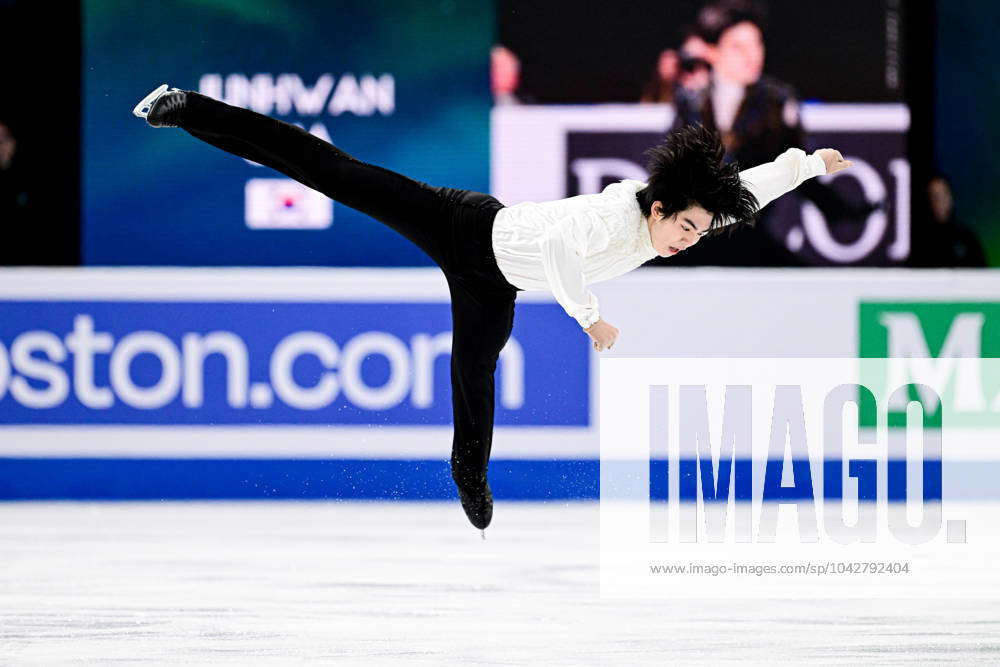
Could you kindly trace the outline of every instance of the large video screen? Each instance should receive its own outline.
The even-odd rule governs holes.
[[[152,129],[130,113],[134,104],[160,83],[193,90],[297,124],[359,158],[431,184],[484,191],[488,188],[489,48],[494,36],[494,6],[487,0],[432,2],[385,0],[218,2],[203,0],[141,3],[89,0],[84,3],[84,185],[83,260],[89,265],[428,265],[431,259],[395,232],[352,210],[308,191],[277,173],[224,153],[176,129]]]

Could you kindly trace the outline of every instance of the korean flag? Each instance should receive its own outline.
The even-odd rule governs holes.
[[[255,178],[248,181],[245,188],[245,224],[252,229],[324,229],[331,226],[333,218],[333,201],[323,195],[291,179],[273,179]]]

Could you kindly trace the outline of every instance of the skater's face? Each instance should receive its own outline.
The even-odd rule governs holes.
[[[654,248],[661,257],[669,257],[689,248],[698,242],[710,229],[713,215],[700,206],[694,206],[669,216],[663,214],[662,204],[658,201],[651,206],[651,214],[647,219],[652,244]]]

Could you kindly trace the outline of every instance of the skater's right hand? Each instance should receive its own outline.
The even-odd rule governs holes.
[[[826,148],[815,151],[816,154],[819,155],[824,162],[827,174],[833,174],[848,168],[854,165],[853,161],[845,160],[840,152],[835,149]]]
[[[619,335],[619,330],[602,319],[600,319],[585,331],[592,339],[595,350],[600,351],[611,348],[616,341]]]

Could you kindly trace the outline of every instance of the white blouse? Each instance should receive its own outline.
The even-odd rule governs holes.
[[[648,226],[635,194],[647,185],[641,181],[624,180],[607,186],[602,192],[542,203],[526,202],[501,209],[496,216],[492,233],[492,243],[498,267],[511,285],[526,290],[550,290],[561,307],[585,329],[600,319],[597,299],[586,285],[609,279],[633,270],[658,254],[652,244]],[[825,163],[816,153],[808,156],[801,149],[790,148],[775,160],[741,172],[741,180],[756,197],[761,208],[808,179],[825,173]]]

